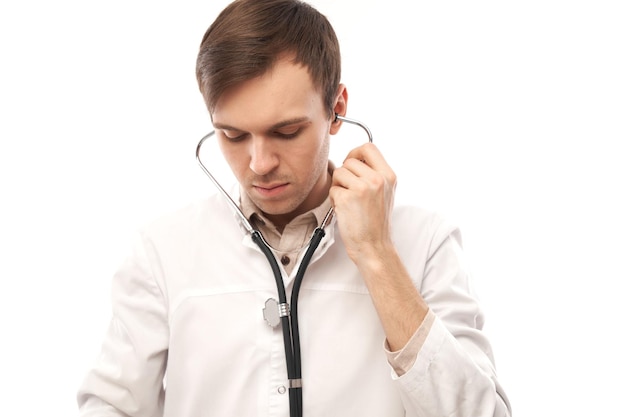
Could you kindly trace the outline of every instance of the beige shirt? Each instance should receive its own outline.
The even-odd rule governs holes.
[[[331,207],[330,198],[326,199],[321,205],[308,212],[299,215],[286,225],[282,234],[252,201],[244,190],[240,190],[241,199],[240,203],[243,214],[248,218],[252,225],[260,231],[266,241],[276,252],[279,260],[287,274],[291,274],[295,266],[296,260],[301,251],[305,249],[314,231],[323,221]],[[385,351],[390,364],[398,375],[403,375],[412,367],[433,323],[435,316],[430,309],[423,322],[403,349],[395,352],[389,351],[389,346],[385,342]]]

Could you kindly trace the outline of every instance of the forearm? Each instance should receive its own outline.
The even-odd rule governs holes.
[[[415,286],[396,251],[392,246],[380,249],[374,249],[364,252],[357,264],[366,284],[386,335],[389,347],[392,351],[399,350],[404,347],[423,321],[428,311],[428,306]]]

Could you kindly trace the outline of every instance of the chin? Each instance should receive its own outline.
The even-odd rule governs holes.
[[[297,204],[294,208],[294,204],[292,202],[254,202],[257,206],[265,215],[270,216],[290,216],[291,214],[296,212],[299,206]]]

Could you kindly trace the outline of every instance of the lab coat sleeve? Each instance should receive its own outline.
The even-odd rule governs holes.
[[[77,397],[81,417],[102,416],[162,416],[164,393],[163,381],[167,354],[168,335],[166,298],[158,267],[158,260],[148,244],[139,236],[132,254],[123,264],[114,276],[112,284],[112,319],[104,340],[101,351],[92,368],[87,374],[79,390]]]
[[[392,375],[398,384],[408,416],[502,417],[511,416],[510,404],[497,378],[490,344],[482,330],[483,314],[471,286],[468,272],[463,262],[460,233],[457,229],[439,223],[432,225],[435,229],[419,290],[436,317],[411,369],[400,377],[392,370]]]

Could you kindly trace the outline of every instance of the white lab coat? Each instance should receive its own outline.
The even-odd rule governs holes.
[[[288,385],[281,329],[268,327],[261,312],[267,298],[277,298],[275,282],[266,259],[247,233],[243,232],[223,198],[219,194],[157,221],[142,230],[131,254],[114,277],[112,291],[113,317],[100,354],[78,392],[81,416],[198,417],[289,416]],[[395,208],[393,238],[417,287],[437,317],[411,370],[399,377],[388,364],[384,350],[385,336],[365,285],[346,253],[335,223],[331,223],[305,275],[298,302],[302,359],[303,407],[305,417],[353,416],[357,417],[438,416],[480,417],[509,415],[508,402],[497,381],[490,346],[481,330],[483,316],[472,291],[461,257],[458,231],[434,214],[417,208]],[[289,298],[297,267],[289,277],[282,273]]]

